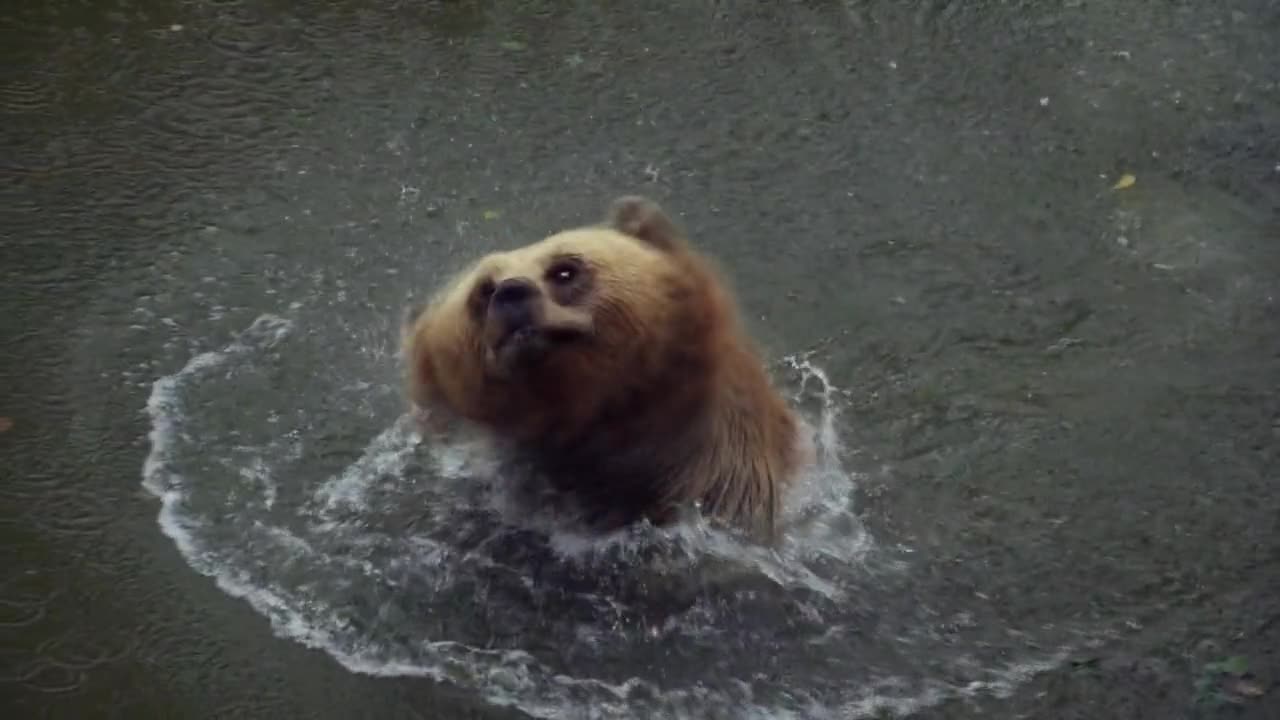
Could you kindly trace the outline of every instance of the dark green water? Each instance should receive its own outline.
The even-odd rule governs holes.
[[[12,718],[858,717],[888,712],[923,718],[1280,717],[1280,36],[1277,2],[506,2],[111,2],[8,3],[0,12],[0,414],[13,422],[0,436],[0,712]],[[478,253],[596,218],[612,195],[638,191],[661,200],[731,272],[749,318],[792,390],[800,386],[784,360],[804,355],[837,389],[810,417],[826,417],[842,452],[828,467],[825,531],[798,537],[778,559],[705,537],[680,552],[727,558],[750,571],[740,584],[690,583],[687,564],[659,574],[614,558],[581,567],[499,530],[469,492],[457,453],[405,451],[393,332],[402,304]]]

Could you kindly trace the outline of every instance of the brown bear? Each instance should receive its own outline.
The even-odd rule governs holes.
[[[765,541],[775,540],[783,493],[809,455],[796,416],[773,386],[743,327],[727,284],[656,203],[636,195],[615,199],[604,224],[567,230],[509,252],[490,254],[453,279],[431,301],[408,312],[402,332],[410,399],[425,415],[460,419],[485,431],[510,458],[517,458],[559,494],[572,496],[588,528],[608,532],[645,518],[657,526],[673,522],[679,509],[698,502],[704,515],[726,521]]]

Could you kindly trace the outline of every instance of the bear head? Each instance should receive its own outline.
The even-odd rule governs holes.
[[[411,396],[418,406],[433,411],[445,410],[515,439],[570,442],[607,416],[616,418],[661,404],[667,414],[681,404],[696,405],[704,377],[715,360],[717,338],[734,323],[730,302],[705,261],[690,250],[682,234],[657,203],[630,195],[614,201],[603,224],[566,230],[519,249],[489,254],[458,275],[430,303],[409,313],[404,330]],[[612,421],[607,426],[615,428],[636,424]],[[666,397],[651,397],[655,388]]]

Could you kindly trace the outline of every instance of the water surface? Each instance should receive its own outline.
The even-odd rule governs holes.
[[[713,3],[35,3],[2,11],[3,182],[0,186],[1,414],[14,422],[0,437],[0,699],[14,717],[855,717],[885,713],[924,717],[1278,715],[1280,522],[1280,320],[1280,9],[1273,2],[1183,3],[806,2],[774,5]],[[597,218],[610,197],[638,191],[660,200],[729,271],[781,385],[796,397],[831,449],[803,506],[819,517],[773,557],[703,528],[635,537],[586,554],[571,538],[502,530],[482,482],[484,459],[457,447],[414,446],[402,423],[394,340],[401,305],[477,254]],[[1207,664],[1238,656],[1245,677],[1206,675]]]

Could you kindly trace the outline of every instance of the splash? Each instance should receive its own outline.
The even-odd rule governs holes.
[[[954,651],[955,638],[939,638],[910,612],[887,612],[901,602],[885,578],[910,572],[891,552],[878,546],[857,515],[853,500],[859,477],[845,468],[838,424],[842,394],[808,356],[787,357],[781,364],[781,383],[803,410],[816,461],[793,491],[786,517],[789,533],[776,548],[755,546],[694,516],[671,528],[633,527],[604,539],[575,536],[542,517],[511,523],[494,462],[479,445],[421,440],[392,392],[383,403],[369,400],[374,382],[352,382],[350,367],[337,376],[291,371],[335,343],[319,331],[299,332],[294,321],[265,314],[219,351],[202,353],[154,384],[148,403],[151,451],[143,467],[143,485],[160,500],[159,524],[193,568],[267,617],[277,635],[323,650],[354,673],[428,678],[468,688],[492,704],[514,706],[535,717],[870,717],[887,711],[902,714],[952,698],[998,693],[1025,678],[1009,669]],[[1026,659],[1022,668],[1050,667],[1059,658]]]

